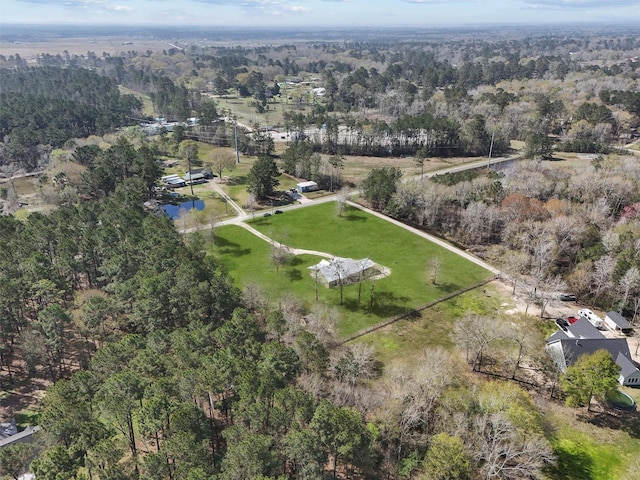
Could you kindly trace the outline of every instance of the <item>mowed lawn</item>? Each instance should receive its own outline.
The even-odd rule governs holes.
[[[391,270],[391,275],[380,280],[363,282],[360,302],[358,302],[358,284],[344,287],[344,304],[340,307],[340,288],[328,289],[319,284],[319,302],[337,307],[341,312],[339,335],[346,336],[375,323],[441,297],[449,293],[489,277],[490,272],[408,231],[353,207],[347,207],[341,216],[337,216],[336,203],[330,202],[266,217],[258,217],[250,223],[255,228],[276,241],[281,241],[291,247],[324,252],[332,255],[359,259],[367,257]],[[227,266],[239,285],[255,282],[276,302],[286,294],[293,294],[304,302],[306,308],[312,309],[315,303],[315,282],[306,268],[318,262],[321,258],[309,255],[296,256],[277,271],[271,260],[271,245],[239,227],[231,226],[217,228],[215,253]],[[431,283],[428,273],[429,260],[436,256],[442,265],[436,284]],[[373,286],[373,305],[370,304]]]

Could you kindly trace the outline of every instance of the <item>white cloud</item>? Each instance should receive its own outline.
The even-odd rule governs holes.
[[[115,5],[113,6],[108,6],[107,9],[119,12],[130,12],[134,11],[134,9],[128,6],[124,5]]]
[[[287,9],[292,12],[302,13],[306,13],[310,11],[309,9],[303,6],[291,5],[293,6],[289,6]]]
[[[640,1],[634,0],[612,0],[608,1],[596,0],[519,0],[523,3],[536,7],[546,7],[585,9],[607,9],[629,7],[640,7]]]

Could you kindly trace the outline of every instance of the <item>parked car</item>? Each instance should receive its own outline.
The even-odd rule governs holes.
[[[570,323],[568,324],[572,324],[578,321],[578,318],[574,316],[569,316],[567,319],[567,321]]]
[[[563,318],[557,318],[555,321],[555,322],[558,326],[560,328],[565,331],[569,325],[568,321]]]
[[[275,212],[273,213],[277,214],[281,214],[284,212],[281,210],[275,210]]]
[[[572,294],[561,294],[560,293],[559,298],[561,301],[570,301],[575,302],[576,300],[576,296]]]
[[[267,212],[263,214],[263,217],[270,217],[271,215],[271,213]]]

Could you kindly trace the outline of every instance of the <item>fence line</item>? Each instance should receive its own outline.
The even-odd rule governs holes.
[[[462,294],[479,287],[487,284],[499,278],[498,274],[494,276],[453,292],[428,303],[422,305],[403,313],[387,319],[374,325],[361,330],[343,340],[335,345],[340,346],[363,336],[390,325],[400,320],[416,315],[420,312],[435,305],[448,300]]]

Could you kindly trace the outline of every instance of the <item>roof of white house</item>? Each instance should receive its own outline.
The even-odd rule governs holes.
[[[615,359],[615,363],[621,367],[620,374],[625,378],[627,378],[638,371],[638,369],[632,361],[626,356],[621,351]]]
[[[301,182],[297,184],[297,186],[302,188],[307,187],[317,186],[317,183],[313,181],[304,181],[306,182]]]
[[[573,365],[581,355],[590,355],[601,349],[607,350],[611,355],[615,362],[618,358],[620,353],[624,358],[630,358],[630,352],[626,338],[597,338],[593,339],[560,339],[550,342],[549,345],[554,344],[559,344],[565,357],[567,366]]]
[[[570,338],[566,333],[561,330],[558,330],[548,338],[547,343],[548,344],[550,344],[556,341],[561,340],[566,340]]]
[[[571,324],[567,327],[568,336],[576,338],[604,338],[604,335],[585,318],[581,316],[575,323]]]
[[[335,257],[329,260],[323,259],[318,264],[308,267],[309,270],[316,271],[322,275],[328,283],[332,283],[360,274],[359,273],[375,266],[374,262],[368,258],[357,260],[348,258]]]

